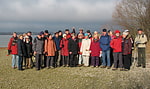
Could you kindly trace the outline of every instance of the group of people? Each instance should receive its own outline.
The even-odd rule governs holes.
[[[132,47],[135,46],[138,48],[138,60],[137,67],[143,66],[141,67],[145,68],[146,66],[146,60],[145,51],[147,40],[147,38],[142,29],[138,29],[138,35],[137,35],[134,40],[129,31],[130,30],[124,30],[122,34],[118,29],[113,32],[113,31],[105,29],[102,30],[102,34],[100,34],[96,31],[92,34],[89,29],[84,33],[83,29],[81,28],[80,28],[78,33],[77,34],[74,27],[71,33],[70,33],[69,29],[66,29],[64,33],[61,31],[56,32],[53,34],[49,34],[48,30],[42,31],[32,40],[32,32],[28,32],[22,35],[17,36],[17,32],[14,32],[8,44],[8,54],[12,54],[12,68],[18,68],[18,70],[22,70],[30,68],[32,68],[35,66],[36,70],[40,70],[42,68],[48,68],[65,67],[80,67],[82,66],[87,67],[89,66],[94,67],[98,67],[110,69],[113,65],[112,71],[113,70],[121,69],[119,70],[122,71],[130,70],[132,54]],[[35,58],[35,64],[33,60],[33,59],[33,55]],[[24,65],[25,68],[23,68],[23,63]]]

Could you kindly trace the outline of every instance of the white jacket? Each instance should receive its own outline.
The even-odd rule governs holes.
[[[81,46],[80,51],[82,54],[83,55],[90,56],[90,49],[89,51],[91,43],[91,39],[83,39],[82,42]]]

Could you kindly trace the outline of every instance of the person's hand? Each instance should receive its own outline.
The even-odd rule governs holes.
[[[102,51],[100,51],[100,54],[102,54]]]
[[[38,53],[34,51],[34,55],[36,55]]]
[[[72,54],[72,52],[69,52],[69,54]]]
[[[12,50],[8,50],[8,55],[10,55],[11,51]]]

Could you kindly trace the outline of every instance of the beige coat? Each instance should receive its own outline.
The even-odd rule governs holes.
[[[134,41],[136,46],[139,48],[145,48],[146,46],[147,40],[147,36],[144,34],[138,35],[140,34],[138,34],[135,39],[135,41]]]
[[[83,39],[82,42],[80,50],[80,52],[83,54],[81,55],[90,56],[90,51],[91,39]]]
[[[45,40],[45,48],[44,46],[45,50],[46,56],[55,56],[56,46],[54,41],[49,39]]]

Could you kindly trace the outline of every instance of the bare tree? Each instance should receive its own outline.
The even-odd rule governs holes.
[[[117,2],[115,10],[113,14],[113,19],[115,23],[116,24],[121,26],[125,28],[123,29],[129,29],[134,36],[136,34],[136,30],[139,28],[142,28],[148,36],[149,38],[150,36],[150,0],[122,0],[118,2]]]

